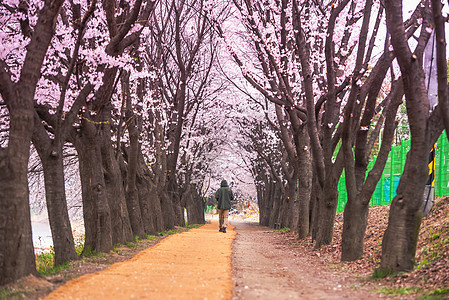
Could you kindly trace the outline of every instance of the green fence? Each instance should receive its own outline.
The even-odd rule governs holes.
[[[370,206],[389,205],[396,194],[396,189],[403,171],[407,153],[410,149],[410,140],[404,141],[399,146],[393,146],[388,158],[386,165],[380,180],[377,185],[370,202]],[[444,132],[437,141],[435,164],[435,196],[442,196],[449,195],[449,143]],[[339,212],[343,211],[347,200],[347,195],[346,190],[344,172],[339,181],[338,187],[339,197],[337,211]],[[371,161],[367,168],[370,171],[375,161]]]

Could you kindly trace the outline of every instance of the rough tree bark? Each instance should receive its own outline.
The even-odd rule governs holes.
[[[140,118],[133,111],[129,86],[129,73],[125,71],[122,75],[122,82],[123,96],[125,97],[126,109],[125,116],[129,137],[129,148],[127,152],[127,169],[125,187],[126,202],[133,234],[133,235],[142,238],[146,237],[142,220],[141,209],[138,197],[138,193],[136,181],[137,177],[137,170],[140,150],[139,137],[140,132],[138,123]]]
[[[59,265],[64,263],[69,260],[77,259],[66,201],[63,159],[63,147],[67,137],[68,132],[77,116],[81,107],[89,93],[93,90],[93,86],[88,83],[82,88],[77,97],[70,110],[66,112],[63,111],[68,85],[78,58],[79,49],[81,45],[87,23],[93,14],[96,5],[96,1],[92,1],[89,8],[81,19],[80,5],[72,6],[73,10],[72,14],[80,17],[73,19],[73,28],[78,31],[76,43],[72,52],[67,72],[61,81],[58,76],[53,79],[59,84],[61,88],[58,106],[55,114],[49,113],[54,108],[44,105],[39,105],[35,103],[37,114],[35,118],[35,128],[32,139],[34,145],[40,157],[43,166],[45,183],[47,208],[49,221],[52,234],[55,256],[55,265]],[[44,124],[50,125],[51,129],[49,133]]]
[[[104,177],[101,150],[101,145],[97,143],[98,139],[96,126],[90,117],[88,111],[82,121],[82,130],[78,132],[78,136],[72,136],[79,159],[80,176],[82,188],[83,213],[85,232],[85,241],[83,253],[94,251],[107,251],[111,250],[113,246],[111,217]]]
[[[105,107],[99,116],[106,115],[99,120],[104,123],[99,129],[98,139],[95,143],[100,143],[101,147],[101,158],[104,177],[106,195],[108,200],[111,217],[112,232],[113,244],[122,243],[122,242],[135,240],[127,205],[127,200],[125,196],[125,188],[123,184],[124,181],[116,153],[120,149],[114,149],[112,139],[112,130],[111,126],[112,122],[111,111],[111,107]]]
[[[254,173],[257,174],[257,180],[258,184],[256,184],[257,192],[257,196],[259,207],[259,224],[263,226],[269,226],[269,219],[270,205],[272,200],[271,193],[273,185],[266,177],[262,179],[262,174],[258,171]]]
[[[90,163],[80,161],[80,169],[82,164],[87,170],[83,174],[89,178],[81,181],[90,187],[82,191],[90,190],[87,197],[83,197],[83,201],[93,201],[86,207],[93,206],[97,209],[92,214],[88,212],[83,216],[94,218],[84,223],[92,225],[99,222],[96,233],[86,228],[86,233],[93,234],[92,238],[86,236],[86,240],[101,242],[90,245],[102,248],[92,248],[100,251],[112,249],[112,244],[127,241],[134,239],[127,210],[121,171],[115,152],[112,142],[111,98],[116,86],[117,67],[108,68],[103,65],[99,67],[99,71],[104,70],[103,85],[96,91],[94,100],[89,103],[88,108],[84,115],[80,133],[85,145],[77,145],[78,149],[86,148],[91,154],[95,154],[95,160]],[[107,21],[110,40],[105,50],[108,55],[116,57],[121,55],[126,49],[137,41],[144,26],[142,26],[140,30],[130,33],[133,26],[136,22],[145,25],[155,5],[154,1],[147,1],[137,0],[128,10],[118,16],[116,14],[115,1],[106,1],[102,2]]]
[[[306,126],[303,127],[298,138],[298,144],[297,148],[298,154],[298,173],[299,173],[297,186],[298,212],[299,216],[298,227],[298,239],[306,238],[309,234],[310,222],[310,208],[312,189],[312,159],[310,149],[309,137],[306,131]]]
[[[191,185],[191,182],[186,183],[186,189],[183,194],[183,200],[184,198],[186,203],[187,217],[187,221],[189,225],[194,224],[205,224],[204,213],[204,203],[199,194],[195,190],[195,185]]]
[[[321,124],[317,121],[315,99],[313,89],[313,78],[312,67],[310,63],[310,50],[305,38],[305,34],[302,27],[300,17],[300,10],[295,0],[293,4],[293,9],[295,17],[293,23],[296,30],[295,41],[303,76],[303,80],[305,95],[305,99],[307,110],[307,126],[312,153],[313,161],[314,173],[317,179],[313,185],[315,198],[314,215],[315,220],[313,222],[316,227],[313,234],[316,238],[315,247],[319,248],[323,245],[328,245],[332,242],[333,228],[338,200],[338,192],[337,188],[340,175],[342,171],[342,159],[338,153],[337,158],[333,163],[333,158],[336,141],[339,137],[334,135],[338,121],[339,111],[341,102],[337,101],[338,93],[344,88],[336,86],[336,72],[334,66],[334,48],[333,35],[336,20],[341,11],[345,8],[349,1],[345,0],[335,7],[333,5],[328,25],[327,36],[325,44],[325,51],[327,70],[327,83],[328,91],[324,98],[324,110]]]
[[[424,72],[422,68],[422,57],[425,45],[429,37],[430,17],[428,3],[424,3],[424,9],[422,27],[417,47],[412,54],[407,41],[404,26],[402,22],[402,0],[390,0],[385,2],[387,15],[387,25],[392,37],[391,41],[402,73],[408,118],[410,126],[411,138],[411,148],[408,154],[403,172],[397,190],[397,194],[394,198],[390,207],[389,222],[382,243],[382,250],[381,269],[386,272],[397,271],[407,271],[414,268],[416,246],[422,215],[422,207],[424,187],[428,176],[428,156],[431,147],[441,133],[443,128],[440,117],[440,109],[438,105],[433,113],[429,115],[429,103],[424,81]]]
[[[145,163],[144,157],[140,151],[139,156],[139,167],[137,171],[137,182],[139,186],[139,202],[141,203],[143,223],[147,225],[144,226],[151,229],[145,229],[145,232],[152,233],[162,232],[165,229],[163,215],[161,207],[161,201],[158,195],[156,186],[153,181],[155,176],[148,167]]]
[[[64,1],[59,0],[51,2],[45,2],[38,14],[37,22],[29,44],[18,82],[13,84],[6,62],[0,60],[0,91],[9,111],[10,123],[8,143],[7,148],[0,148],[0,285],[12,282],[31,273],[36,273],[31,231],[30,211],[28,201],[28,191],[27,170],[30,146],[34,122],[34,115],[33,100],[43,60],[54,32],[54,28],[59,11]]]
[[[402,80],[394,82],[389,95],[376,107],[376,102],[384,80],[394,58],[393,52],[389,50],[390,41],[388,35],[385,42],[384,52],[360,87],[353,81],[345,113],[345,121],[343,125],[342,146],[345,156],[346,188],[348,196],[348,200],[345,208],[342,241],[342,260],[355,260],[361,257],[363,253],[363,239],[365,234],[369,202],[384,169],[393,138],[395,126],[395,115],[400,104],[403,94]],[[354,73],[356,78],[360,77],[365,71],[373,49],[378,27],[379,27],[383,10],[379,9],[373,32],[367,44],[370,14],[372,1],[366,1],[365,10]],[[384,134],[374,167],[367,175],[366,173],[369,161],[369,157],[382,126],[386,114],[386,119],[383,132]],[[404,22],[409,29],[406,36],[411,37],[418,27],[416,22],[421,13],[418,5],[411,18]],[[376,113],[383,109],[383,113],[368,136],[370,126]]]
[[[64,263],[69,260],[73,260],[78,258],[75,249],[74,241],[68,212],[65,189],[63,154],[62,145],[53,147],[52,142],[43,128],[41,119],[36,114],[35,119],[36,124],[32,139],[34,145],[38,153],[42,163],[44,174],[45,191],[47,208],[55,255],[55,265],[59,265]]]
[[[385,123],[381,147],[377,156],[375,164],[365,179],[367,164],[357,163],[353,161],[347,168],[353,168],[353,171],[347,172],[347,180],[357,181],[350,185],[351,191],[347,187],[348,195],[348,200],[345,207],[342,240],[342,252],[341,261],[352,261],[360,258],[363,254],[363,247],[370,201],[373,193],[384,169],[394,136],[394,132],[396,127],[395,120],[397,110],[401,102],[403,94],[402,82],[397,82],[390,93],[386,109]],[[362,155],[368,156],[371,150],[371,148]],[[359,180],[356,180],[355,173],[359,173]],[[352,173],[355,178],[348,178]],[[376,128],[381,128],[378,124]],[[349,160],[354,158],[348,157]]]

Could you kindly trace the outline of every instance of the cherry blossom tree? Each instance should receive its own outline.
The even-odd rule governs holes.
[[[63,1],[32,2],[28,4],[20,1],[4,1],[0,6],[0,13],[2,28],[6,28],[1,34],[0,81],[1,100],[6,104],[8,110],[9,124],[7,145],[2,144],[0,151],[0,232],[0,285],[6,284],[31,273],[35,273],[35,261],[31,233],[30,213],[28,200],[27,168],[34,121],[34,115],[33,100],[43,61],[54,32],[55,23]],[[16,35],[20,27],[23,35]]]
[[[337,145],[341,137],[342,120],[341,115],[343,101],[351,74],[350,70],[342,68],[349,62],[356,43],[357,35],[353,35],[354,29],[360,17],[358,2],[342,1],[336,4],[331,2],[311,7],[303,17],[306,21],[300,18],[296,18],[295,27],[297,28],[296,43],[301,64],[308,118],[307,123],[314,163],[314,197],[313,226],[312,237],[315,241],[315,247],[320,247],[331,243],[338,196],[337,183],[343,168],[343,157],[341,148],[336,150]],[[319,59],[326,64],[326,78],[318,71],[311,58],[318,55]],[[327,23],[314,29],[304,25],[319,17],[324,17]],[[316,42],[322,48],[312,47],[312,43],[306,43],[309,35],[315,36]],[[321,86],[322,91],[320,96],[314,93],[314,85]],[[299,14],[299,5],[294,5],[295,12]]]
[[[391,203],[388,226],[383,238],[381,267],[385,272],[411,270],[414,265],[417,240],[422,216],[423,194],[428,175],[428,156],[432,146],[440,135],[443,129],[441,110],[447,99],[443,99],[443,105],[439,104],[432,113],[429,113],[429,102],[426,89],[422,64],[424,49],[432,31],[432,10],[429,0],[419,3],[423,11],[419,39],[413,50],[408,42],[403,19],[402,1],[398,0],[385,1],[385,6],[387,18],[387,26],[392,38],[391,42],[401,71],[406,102],[407,113],[410,126],[411,140],[411,148],[408,154],[403,172],[397,190],[397,194]],[[439,75],[442,79],[448,74],[441,74],[441,65]],[[438,5],[435,9],[438,16]],[[444,89],[445,83],[439,87]]]
[[[165,152],[158,154],[157,165],[162,165],[163,173],[159,177],[162,181],[158,185],[161,189],[161,201],[168,226],[181,225],[185,224],[183,209],[185,205],[182,195],[189,188],[190,177],[178,178],[178,167],[190,160],[188,153],[190,145],[183,149],[181,144],[184,137],[188,138],[190,131],[195,125],[198,110],[203,106],[202,102],[214,92],[210,82],[214,80],[211,74],[216,58],[214,33],[207,18],[207,12],[204,8],[204,1],[191,0],[193,1],[175,1],[159,3],[155,16],[155,20],[147,51],[148,62],[155,70],[159,79],[158,86],[159,105],[163,111],[153,113],[154,123],[163,124],[160,128],[161,132],[156,131],[153,140],[161,145],[157,150]],[[179,183],[183,183],[183,188]]]
[[[85,211],[86,247],[100,251],[111,249],[113,244],[134,239],[128,211],[120,166],[112,140],[113,128],[114,123],[112,117],[114,93],[121,75],[120,69],[126,69],[125,65],[132,66],[130,62],[134,59],[131,54],[139,40],[141,34],[146,25],[155,5],[154,1],[137,1],[128,4],[122,3],[120,7],[116,7],[115,1],[105,1],[101,4],[105,14],[98,15],[101,26],[106,29],[105,35],[95,37],[94,41],[102,46],[95,48],[102,52],[103,61],[98,64],[97,72],[103,80],[91,100],[87,102],[86,108],[82,113],[81,126],[73,137],[80,160],[80,171],[83,188],[83,206]]]
[[[243,137],[239,142],[240,146],[247,152],[252,154],[248,163],[254,175],[260,214],[260,224],[276,228],[288,227],[289,213],[289,206],[286,197],[287,193],[285,189],[286,184],[285,173],[281,170],[286,167],[287,154],[279,137],[272,128],[267,120],[262,119],[242,118],[239,122]]]
[[[354,72],[355,76],[361,78],[359,87],[357,81],[353,81],[347,103],[345,114],[345,121],[343,125],[342,144],[345,157],[345,176],[348,199],[345,208],[342,241],[342,260],[355,260],[363,255],[363,240],[365,233],[369,203],[387,161],[393,139],[396,126],[396,120],[397,111],[403,97],[403,90],[402,79],[395,80],[387,75],[389,70],[393,77],[399,70],[393,66],[394,55],[390,46],[390,41],[388,35],[384,41],[384,52],[376,62],[371,63],[372,68],[361,61],[367,62],[372,51],[373,39],[375,39],[383,10],[383,6],[378,6],[378,12],[369,42],[363,42],[362,37],[367,36],[368,30],[366,20],[370,18],[370,11],[374,3],[368,1],[366,3],[362,30]],[[419,5],[404,24],[407,29],[407,38],[411,38],[419,27],[424,11]],[[376,154],[376,161],[372,169],[367,174],[367,168],[370,156],[373,150],[374,142],[377,139],[381,128],[383,132],[382,142]],[[380,93],[383,82],[387,82],[391,85],[390,92]],[[362,78],[360,71],[369,69]],[[377,100],[380,94],[384,94],[384,99]],[[366,43],[367,50],[360,49]]]
[[[46,202],[55,253],[55,265],[63,264],[68,260],[77,259],[70,223],[66,198],[63,153],[63,147],[73,123],[77,120],[77,115],[88,94],[94,89],[92,84],[86,84],[75,99],[73,99],[76,90],[76,79],[80,80],[82,76],[80,69],[76,67],[87,24],[95,9],[97,2],[93,1],[90,6],[86,4],[86,10],[82,12],[81,5],[71,5],[67,3],[63,6],[57,25],[55,35],[52,40],[51,47],[47,54],[43,70],[43,76],[39,83],[35,99],[37,111],[35,115],[35,126],[32,140],[42,162],[45,181],[45,188]],[[76,68],[77,78],[72,78]],[[74,44],[73,51],[68,50]]]
[[[300,76],[295,57],[295,48],[291,46],[293,33],[291,10],[291,3],[284,1],[277,3],[259,3],[255,6],[249,1],[239,2],[234,0],[234,5],[241,21],[246,30],[248,38],[242,41],[247,48],[243,51],[237,48],[232,36],[215,20],[219,32],[227,44],[231,54],[236,62],[240,67],[245,78],[252,86],[268,100],[277,105],[277,117],[279,124],[279,132],[288,156],[288,167],[283,169],[287,184],[284,204],[290,209],[284,209],[290,213],[286,218],[286,226],[293,228],[300,228],[301,236],[305,236],[309,231],[308,221],[311,183],[309,174],[311,169],[308,156],[309,147],[307,134],[305,110],[300,95],[301,84],[299,80]],[[298,180],[301,188],[297,191]]]

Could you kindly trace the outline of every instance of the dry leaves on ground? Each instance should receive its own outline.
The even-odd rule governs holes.
[[[419,294],[427,294],[433,291],[443,292],[449,290],[449,196],[438,200],[434,206],[432,212],[428,217],[423,219],[419,236],[416,255],[416,266],[412,272],[398,274],[381,279],[372,277],[373,271],[380,264],[383,234],[387,227],[388,221],[389,206],[372,207],[369,212],[368,225],[366,232],[364,255],[361,259],[354,262],[341,262],[341,235],[343,224],[343,213],[337,214],[334,227],[333,244],[319,249],[314,249],[312,241],[310,237],[303,240],[297,240],[295,232],[278,233],[278,243],[292,247],[302,254],[319,256],[323,262],[329,264],[330,268],[339,269],[343,273],[354,274],[361,279],[361,285],[371,285],[378,290],[380,286],[392,289],[397,289],[401,288],[415,291]]]

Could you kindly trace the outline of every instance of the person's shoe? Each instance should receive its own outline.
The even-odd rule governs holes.
[[[220,227],[219,232],[223,232],[223,228],[221,228]]]
[[[224,226],[222,229],[223,234],[224,233],[226,233],[226,228]]]

